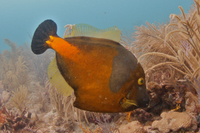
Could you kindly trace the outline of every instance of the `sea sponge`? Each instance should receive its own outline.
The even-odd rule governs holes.
[[[120,132],[123,133],[144,133],[145,131],[142,124],[140,122],[136,121],[133,121],[125,125],[122,125],[119,129]]]
[[[152,123],[152,128],[154,129],[158,129],[160,132],[165,133],[172,131],[179,131],[177,130],[184,128],[182,129],[187,129],[192,126],[192,118],[188,113],[184,112],[178,112],[170,111],[168,112],[163,112],[161,115],[162,119],[161,120],[157,120]]]

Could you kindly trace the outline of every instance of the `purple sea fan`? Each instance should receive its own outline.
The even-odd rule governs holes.
[[[185,52],[185,60],[184,64],[188,69],[191,73],[187,74],[184,78],[192,84],[195,88],[198,94],[199,97],[200,95],[200,73],[199,58],[200,54],[199,56],[199,50],[198,52],[195,48],[195,44],[193,47],[189,42],[189,41],[181,41],[181,45],[180,45],[182,50]],[[192,39],[190,39],[190,41],[191,43]],[[200,102],[200,97],[199,100]]]
[[[93,117],[95,118],[94,123],[98,125],[98,131],[102,133],[119,133],[119,130],[116,123],[118,123],[113,121],[114,116],[112,116],[108,114],[101,114]]]
[[[180,41],[181,43],[182,48],[185,50],[185,53],[188,58],[189,56],[189,51],[192,51],[192,47],[189,43],[188,41]]]
[[[198,87],[199,88],[195,90],[197,91],[199,98],[199,103],[200,101],[200,75],[199,77],[200,73],[199,71],[198,76],[197,78],[194,78],[194,80]]]

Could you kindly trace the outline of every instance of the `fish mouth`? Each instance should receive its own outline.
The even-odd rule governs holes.
[[[139,108],[140,107],[147,108],[150,104],[150,98],[148,97],[146,98],[141,99],[143,100],[138,101]]]

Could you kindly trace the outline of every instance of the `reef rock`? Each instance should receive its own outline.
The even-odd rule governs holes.
[[[2,98],[1,96],[2,100],[2,103],[6,103],[9,99],[11,95],[11,93],[6,91],[3,91],[2,94]]]
[[[119,131],[122,133],[144,133],[145,131],[141,123],[137,121],[132,121],[134,122],[131,122],[125,125],[120,126]]]
[[[2,93],[4,89],[3,88],[3,84],[1,80],[0,83],[0,93]]]
[[[197,113],[197,108],[199,108],[199,104],[198,97],[194,95],[190,92],[186,92],[185,97],[185,102],[186,100],[185,105],[186,112],[192,115],[195,115],[196,117]]]
[[[43,121],[46,123],[53,123],[51,122],[55,123],[56,119],[57,121],[58,115],[59,114],[52,112],[54,111],[51,111],[47,113],[43,116]]]
[[[162,119],[161,120],[157,120],[152,123],[152,128],[154,129],[158,129],[160,132],[165,133],[170,132],[170,130],[173,131],[178,131],[180,129],[186,129],[192,126],[192,118],[188,113],[184,112],[178,112],[170,111],[168,112],[163,112],[161,115]]]

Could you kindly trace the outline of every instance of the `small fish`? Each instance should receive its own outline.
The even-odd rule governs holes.
[[[147,107],[149,103],[149,97],[147,93],[145,82],[145,75],[142,67],[133,54],[127,50],[119,43],[121,32],[117,27],[113,27],[103,30],[98,29],[92,26],[84,24],[78,24],[73,27],[71,34],[62,38],[57,35],[57,26],[55,22],[51,20],[46,20],[37,27],[32,40],[31,47],[34,54],[42,54],[49,48],[55,50],[56,54],[55,58],[50,64],[47,70],[50,82],[64,95],[69,96],[74,91],[76,98],[74,105],[76,107],[84,110],[96,112],[112,113],[121,112],[127,112],[140,107]]]

